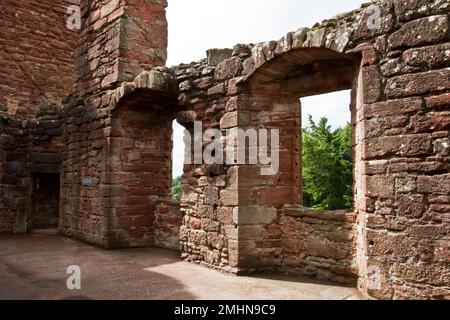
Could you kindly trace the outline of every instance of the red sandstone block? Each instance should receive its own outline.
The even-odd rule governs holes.
[[[232,224],[233,220],[233,208],[231,207],[220,207],[218,208],[217,217],[218,221],[225,225],[229,225]]]
[[[446,7],[445,4],[447,0],[436,0],[432,1],[428,0],[393,0],[396,15],[399,21],[406,21],[424,16],[430,15],[433,12],[437,12],[438,7],[442,9],[440,11],[444,13],[448,8],[448,2]]]
[[[370,104],[364,106],[364,116],[366,119],[376,117],[397,116],[401,114],[414,112],[422,109],[423,103],[421,98],[405,98],[407,99],[391,100],[386,102],[382,102]]]
[[[444,94],[436,96],[433,96],[425,98],[426,102],[426,106],[429,108],[449,107],[450,105],[450,93],[444,93]]]
[[[416,134],[414,135],[408,135],[390,136],[375,138],[368,138],[366,144],[366,159],[372,159],[389,156],[389,155],[412,156],[426,155],[432,153],[432,147],[431,134]]]
[[[149,208],[149,206],[145,205],[143,206],[136,206],[124,208],[120,208],[116,209],[117,216],[118,215],[137,216],[145,215],[149,215],[151,212]]]
[[[403,58],[406,64],[410,66],[415,67],[434,69],[444,68],[450,66],[449,52],[450,48],[450,43],[438,45],[412,49],[408,50],[403,53]]]
[[[267,205],[269,206],[286,204],[293,203],[298,203],[298,195],[300,191],[295,188],[291,187],[267,187],[269,188],[260,187],[257,192],[258,196],[258,205]]]
[[[445,175],[427,176],[419,176],[417,184],[418,192],[420,193],[429,194],[442,195],[446,195],[450,194],[450,174],[443,174]]]
[[[445,286],[449,283],[450,279],[448,272],[448,267],[444,264],[434,263],[436,264],[424,264],[398,263],[394,263],[392,270],[393,274],[397,279],[411,283],[424,283],[431,284],[437,286]]]
[[[220,81],[228,79],[235,77],[239,75],[243,68],[243,67],[242,63],[240,59],[236,57],[233,57],[222,62],[217,65],[216,68],[214,77],[216,81]]]
[[[366,195],[368,196],[382,198],[394,198],[394,186],[395,180],[393,177],[379,176],[368,176],[367,179],[367,191]]]
[[[421,240],[426,239],[439,240],[449,234],[450,228],[448,224],[438,224],[420,225],[416,224],[411,226],[408,230],[408,235],[415,238]]]
[[[134,226],[139,227],[146,227],[152,225],[153,221],[153,216],[149,214],[145,215],[139,216],[136,217],[133,217]]]
[[[450,196],[442,195],[429,195],[428,198],[428,202],[431,203],[435,203],[450,204]]]
[[[363,95],[364,103],[368,104],[369,103],[373,103],[379,101],[381,97],[382,91],[382,77],[380,72],[377,66],[368,66],[370,67],[365,67],[361,69],[363,85]]]
[[[227,189],[220,191],[220,202],[222,206],[235,206],[239,205],[239,190],[237,189]]]
[[[202,221],[201,219],[191,218],[193,217],[189,218],[188,228],[191,229],[197,230],[201,230],[202,228]]]
[[[394,33],[389,37],[388,41],[390,49],[396,49],[404,47],[411,47],[420,45],[438,43],[441,41],[446,39],[449,29],[448,18],[445,14],[440,16],[432,16],[415,20],[407,23],[402,26],[400,30]]]
[[[226,87],[224,83],[222,83],[217,85],[216,85],[208,90],[208,95],[210,96],[217,95],[221,95],[225,94],[226,90]]]
[[[396,212],[399,216],[406,216],[416,218],[421,218],[425,210],[425,203],[426,205],[425,199],[423,195],[405,195],[398,198],[396,202],[397,209]]]
[[[386,95],[390,98],[397,98],[420,95],[437,92],[444,91],[450,87],[450,68],[414,74],[403,75],[388,79],[386,86]]]

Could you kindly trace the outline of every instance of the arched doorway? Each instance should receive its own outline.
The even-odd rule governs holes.
[[[112,114],[110,146],[109,151],[109,159],[108,186],[105,190],[109,208],[109,236],[114,247],[134,247],[155,245],[174,249],[178,247],[177,238],[178,228],[181,223],[178,203],[171,201],[172,175],[172,122],[175,116],[176,101],[172,97],[156,91],[139,89],[129,95],[124,97]]]
[[[355,285],[358,275],[356,264],[356,223],[357,210],[319,212],[302,206],[302,178],[301,174],[302,150],[301,109],[298,100],[304,97],[344,90],[351,90],[351,113],[354,177],[360,177],[358,163],[362,156],[361,143],[358,139],[358,132],[361,133],[358,121],[358,76],[360,61],[359,56],[348,55],[324,48],[302,48],[278,55],[255,70],[242,85],[244,93],[240,95],[239,111],[241,118],[251,119],[240,126],[243,130],[263,128],[271,130],[279,130],[279,171],[271,176],[260,176],[261,165],[239,165],[239,183],[238,192],[240,204],[236,214],[239,225],[239,267],[246,269],[251,268],[265,269],[276,268],[280,271],[318,277]],[[357,188],[353,187],[355,204],[360,194],[356,193]]]

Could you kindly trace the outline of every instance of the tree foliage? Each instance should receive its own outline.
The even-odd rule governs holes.
[[[318,124],[313,121],[311,116],[309,116],[309,127],[303,130],[302,160],[303,194],[303,205],[319,210],[333,210],[344,209],[353,207],[353,193],[352,186],[353,182],[352,157],[352,141],[351,126],[349,123],[343,128],[332,131],[327,118],[321,118]]]
[[[178,201],[180,201],[181,200],[182,192],[181,177],[175,177],[177,178],[173,179],[172,190],[171,195],[173,200]]]

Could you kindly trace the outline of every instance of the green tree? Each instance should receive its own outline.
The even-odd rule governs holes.
[[[181,177],[175,177],[177,178],[173,179],[172,190],[172,194],[171,192],[172,199],[176,201],[180,201],[181,200],[182,192]]]
[[[303,202],[305,206],[320,210],[334,210],[352,208],[353,204],[353,198],[352,185],[353,181],[352,172],[352,139],[351,126],[349,123],[343,128],[332,131],[327,118],[321,118],[318,124],[313,121],[311,116],[309,116],[309,127],[303,130],[302,160],[303,194]]]

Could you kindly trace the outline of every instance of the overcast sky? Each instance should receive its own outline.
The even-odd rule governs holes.
[[[169,24],[169,47],[168,66],[196,61],[206,57],[206,50],[212,48],[231,48],[238,43],[254,43],[271,40],[277,40],[288,32],[293,31],[301,27],[309,27],[316,23],[340,13],[346,12],[359,8],[362,3],[370,1],[352,0],[316,0],[312,1],[290,0],[168,0],[167,16]],[[323,116],[328,117],[333,128],[345,125],[350,119],[349,105],[350,95],[348,91],[325,95],[312,97],[302,99],[302,110],[304,125],[309,113],[317,121]],[[174,131],[174,152],[173,157],[174,165],[173,176],[178,176],[182,174],[184,146],[182,128],[175,124]]]

